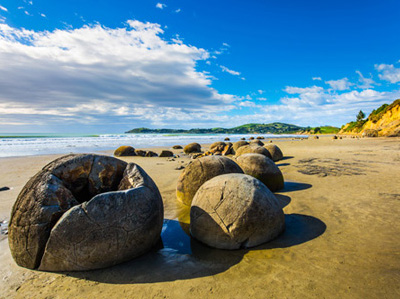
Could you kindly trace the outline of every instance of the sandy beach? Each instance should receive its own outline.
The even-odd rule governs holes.
[[[173,151],[181,156],[174,159],[166,158],[122,157],[124,161],[138,163],[155,181],[162,195],[165,211],[165,222],[162,234],[162,243],[151,252],[136,259],[113,267],[94,271],[67,273],[49,273],[25,269],[16,265],[11,256],[6,236],[0,235],[0,298],[250,298],[400,298],[400,228],[399,224],[400,206],[400,138],[368,138],[356,139],[346,138],[334,140],[326,135],[318,140],[311,138],[304,140],[280,140],[274,141],[283,151],[285,158],[277,163],[285,178],[285,189],[275,193],[285,210],[286,231],[272,242],[246,250],[228,251],[212,249],[190,238],[188,234],[188,209],[178,204],[175,194],[176,183],[181,171],[177,167],[189,163],[190,157],[181,154],[181,150]],[[0,220],[8,220],[15,200],[25,183],[46,164],[61,155],[4,158],[0,159],[0,187],[8,186],[10,190],[0,192]],[[156,152],[161,153],[161,148],[152,148]]]

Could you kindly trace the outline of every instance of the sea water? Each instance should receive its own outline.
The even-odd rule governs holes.
[[[205,144],[223,140],[227,137],[233,142],[237,141],[244,137],[247,139],[251,136],[255,135],[238,134],[234,135],[224,134],[216,134],[212,135],[204,134],[113,134],[91,135],[63,134],[0,134],[0,157],[26,156],[33,155],[59,154],[78,153],[91,153],[116,149],[120,146],[127,145],[137,148],[162,147],[169,147],[175,145],[185,145],[192,142],[197,142],[201,144]],[[295,135],[279,135],[263,134],[262,136],[266,138],[298,138],[303,136]]]

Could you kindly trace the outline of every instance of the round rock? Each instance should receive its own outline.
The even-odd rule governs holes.
[[[95,269],[117,264],[142,254],[150,249],[159,239],[163,220],[163,206],[161,197],[157,187],[148,175],[137,165],[106,156],[81,154],[64,156],[47,165],[27,183],[19,195],[12,211],[9,230],[9,244],[14,259],[20,266],[48,271],[74,271]]]
[[[187,145],[186,145],[183,150],[185,154],[198,153],[202,152],[201,151],[201,145],[198,143],[191,143]]]
[[[238,148],[245,145],[249,145],[249,143],[247,141],[241,140],[239,141],[238,141],[234,143],[233,144],[233,151],[236,152]]]
[[[272,160],[263,155],[259,154],[253,154],[244,154],[238,157],[236,161],[240,167],[241,167],[245,174],[247,174],[258,179],[262,182],[273,192],[284,188],[284,179],[281,171]]]
[[[260,181],[248,175],[242,174],[228,174],[218,176],[204,183],[197,192],[193,200],[190,212],[190,231],[193,237],[206,244],[212,247],[223,249],[231,249],[248,248],[256,246],[269,241],[275,238],[284,230],[285,222],[284,214],[274,194]]]
[[[269,144],[264,146],[270,153],[273,161],[275,162],[283,159],[283,154],[279,147],[273,144]]]
[[[135,149],[131,146],[121,146],[115,150],[114,155],[115,156],[136,156]]]
[[[179,177],[177,185],[177,198],[184,204],[190,206],[193,198],[195,194],[202,184],[214,177],[222,174],[233,173],[244,173],[237,163],[226,157],[220,156],[205,156],[192,161],[184,170]]]
[[[261,146],[255,145],[247,145],[239,147],[236,151],[236,157],[237,157],[244,154],[250,153],[254,153],[261,154],[269,158],[272,158],[270,152],[265,148]]]

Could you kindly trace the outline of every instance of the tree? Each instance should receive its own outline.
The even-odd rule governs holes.
[[[365,117],[365,115],[362,110],[360,110],[357,116],[357,122],[358,122],[362,121]]]

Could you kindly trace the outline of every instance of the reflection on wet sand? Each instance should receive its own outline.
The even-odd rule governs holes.
[[[75,272],[68,275],[75,277],[95,281],[114,284],[128,284],[161,282],[195,278],[214,275],[225,271],[240,262],[249,251],[254,251],[252,257],[256,254],[263,258],[266,256],[265,252],[276,248],[283,248],[297,245],[312,240],[324,233],[326,226],[322,221],[314,217],[300,214],[291,214],[285,215],[286,229],[278,238],[268,243],[249,249],[231,250],[220,250],[209,247],[191,237],[189,231],[189,208],[184,206],[177,206],[177,214],[175,219],[165,219],[160,242],[151,252],[131,261],[99,271]],[[290,201],[289,196],[277,195],[283,205],[287,205]]]

